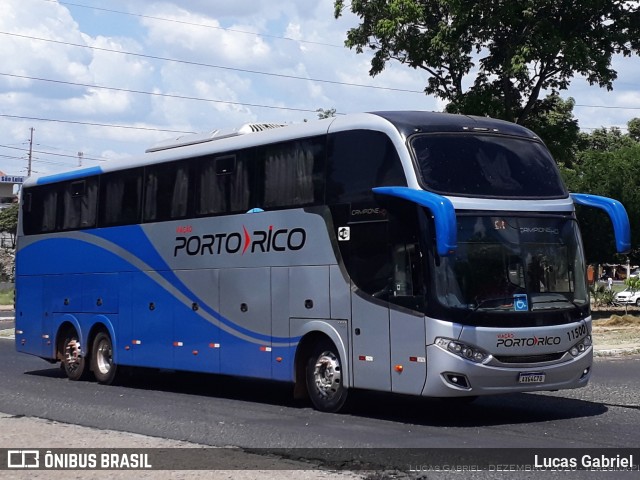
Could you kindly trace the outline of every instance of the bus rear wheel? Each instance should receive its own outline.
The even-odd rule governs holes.
[[[90,375],[89,362],[82,349],[78,334],[73,328],[65,334],[61,349],[62,358],[61,365],[64,372],[69,379],[73,381],[85,380]]]
[[[347,388],[345,387],[340,357],[336,347],[332,342],[326,340],[317,345],[313,350],[307,361],[306,372],[306,378],[307,388],[312,404],[317,410],[325,412],[338,412],[345,404],[347,397]]]
[[[92,362],[94,374],[96,379],[99,383],[108,385],[114,383],[117,371],[117,366],[113,360],[113,350],[112,341],[108,333],[100,332],[96,336],[93,344],[92,353]]]

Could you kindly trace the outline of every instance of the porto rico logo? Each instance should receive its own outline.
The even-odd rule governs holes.
[[[244,225],[241,232],[212,233],[203,235],[175,236],[174,257],[185,254],[191,256],[201,256],[208,255],[258,253],[274,252],[295,251],[302,249],[306,243],[307,235],[306,230],[302,228],[284,229],[275,229],[271,224],[267,230],[256,230],[250,233]],[[177,228],[178,233],[192,233],[192,228],[189,226]]]

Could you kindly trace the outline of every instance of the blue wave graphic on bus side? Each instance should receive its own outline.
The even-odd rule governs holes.
[[[23,255],[25,260],[21,260],[22,268],[21,275],[42,272],[42,265],[29,263],[26,259],[33,258],[49,258],[46,271],[54,271],[60,274],[85,273],[88,259],[96,264],[109,266],[109,271],[104,273],[134,271],[147,275],[160,287],[166,290],[152,275],[157,274],[185,297],[199,304],[200,309],[229,328],[244,336],[249,337],[255,344],[262,344],[266,342],[289,345],[300,341],[300,337],[276,337],[263,334],[244,328],[222,315],[196,295],[177,277],[158,253],[140,226],[121,227],[119,234],[110,230],[87,232],[70,232],[60,237],[38,241],[19,251],[17,255]],[[104,240],[132,257],[132,259],[127,259],[91,241],[91,237]],[[75,255],[71,258],[67,256],[55,254],[58,249],[65,252],[73,251]],[[121,245],[115,237],[126,238],[127,248]],[[40,253],[26,255],[27,251],[40,248]],[[135,260],[149,267],[148,271],[135,264]],[[203,313],[197,312],[201,318]]]

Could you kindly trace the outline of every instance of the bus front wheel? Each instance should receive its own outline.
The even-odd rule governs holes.
[[[117,366],[113,361],[113,348],[110,336],[104,332],[99,332],[95,338],[92,350],[92,362],[94,374],[97,381],[102,384],[112,384],[115,380],[116,376]]]
[[[306,370],[306,380],[308,393],[313,405],[317,410],[325,412],[338,412],[344,405],[347,398],[347,389],[344,384],[345,379],[343,375],[340,357],[336,347],[332,342],[326,340],[319,343],[313,350],[308,359]]]
[[[65,334],[61,349],[62,356],[61,365],[68,379],[74,381],[85,380],[89,374],[89,362],[85,355],[85,353],[82,349],[80,341],[75,330],[70,330]]]

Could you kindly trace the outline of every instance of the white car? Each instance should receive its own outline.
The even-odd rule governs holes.
[[[622,304],[634,304],[640,307],[640,290],[635,291],[628,288],[616,294],[615,301]]]

